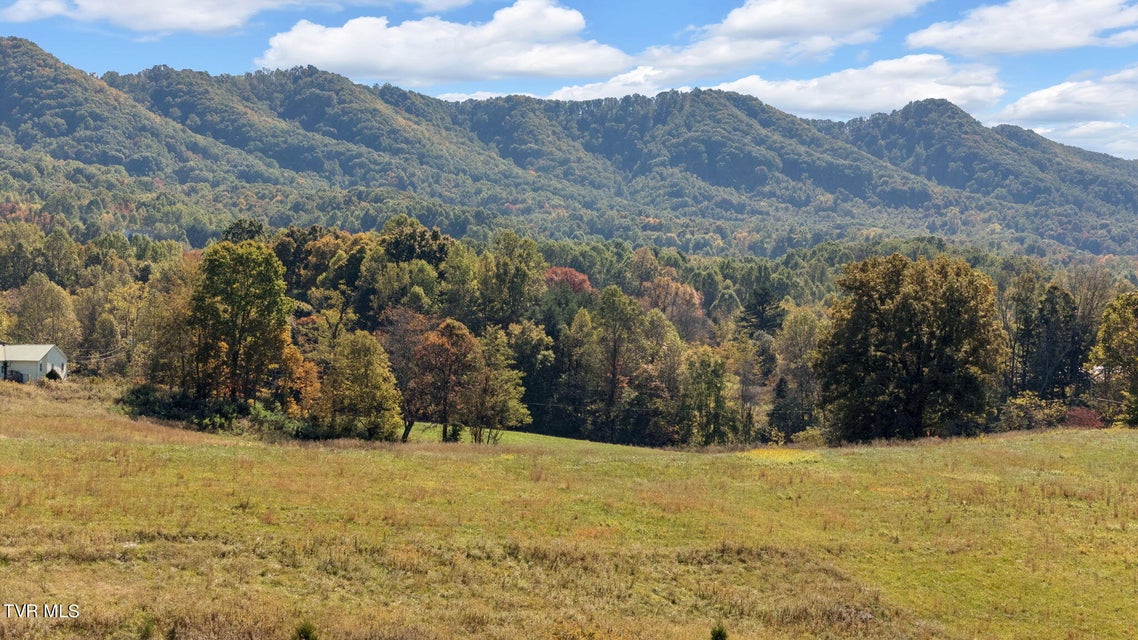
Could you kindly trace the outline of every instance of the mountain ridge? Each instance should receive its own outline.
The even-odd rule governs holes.
[[[512,96],[452,103],[388,85],[365,86],[312,67],[229,76],[159,66],[134,74],[108,73],[99,78],[67,66],[28,40],[0,38],[0,146],[9,151],[7,190],[29,210],[47,207],[47,173],[104,172],[125,178],[123,213],[98,227],[156,233],[199,244],[236,216],[262,216],[272,224],[335,224],[353,231],[376,226],[395,213],[417,214],[448,232],[482,239],[501,226],[552,238],[617,238],[699,252],[771,255],[830,239],[855,239],[887,233],[912,236],[930,234],[1031,252],[1138,253],[1138,163],[1062,145],[1010,124],[987,128],[947,100],[922,100],[893,112],[841,122],[800,119],[750,96],[710,89],[575,102]],[[83,230],[93,223],[90,201],[103,196],[72,180],[73,210],[46,211]],[[160,228],[135,211],[159,191],[183,208]],[[194,240],[177,237],[177,226],[198,225]],[[27,165],[42,167],[39,176],[15,179]]]

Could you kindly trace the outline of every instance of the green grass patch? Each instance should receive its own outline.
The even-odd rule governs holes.
[[[408,446],[345,442],[272,444],[193,432],[109,412],[100,393],[0,386],[0,593],[4,602],[77,604],[79,618],[22,620],[0,616],[2,638],[137,638],[143,629],[157,637],[290,638],[306,623],[322,638],[706,638],[719,622],[732,638],[956,638],[1129,637],[1138,622],[1133,606],[1138,592],[1138,431],[1051,431],[975,439],[824,450],[776,449],[715,453],[649,450],[510,433],[496,446],[436,443],[427,428]]]

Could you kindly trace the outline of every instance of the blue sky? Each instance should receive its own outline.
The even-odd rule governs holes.
[[[0,33],[29,38],[65,62],[90,72],[133,72],[160,64],[221,74],[310,64],[368,84],[386,82],[448,99],[519,93],[562,99],[584,99],[696,87],[728,89],[747,93],[795,115],[843,120],[898,109],[913,100],[934,97],[950,99],[989,125],[1009,123],[1031,128],[1055,140],[1132,159],[1138,155],[1138,0],[997,0],[991,3],[941,0],[622,0],[0,0]]]

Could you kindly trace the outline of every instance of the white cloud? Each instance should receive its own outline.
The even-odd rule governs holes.
[[[17,0],[0,11],[0,20],[14,22],[26,22],[55,17],[63,17],[86,22],[105,22],[134,31],[167,33],[188,31],[193,32],[217,32],[242,27],[254,16],[265,11],[295,7],[330,7],[328,0]],[[470,4],[474,0],[410,0],[423,11],[439,12]],[[344,0],[348,4],[366,4],[369,0]]]
[[[691,83],[709,75],[718,75],[765,61],[825,57],[841,46],[871,42],[877,38],[877,28],[897,18],[911,13],[930,0],[747,0],[743,5],[731,11],[722,22],[696,29],[693,41],[685,46],[652,46],[636,57],[637,66],[605,81],[564,87],[549,96],[556,99],[590,99],[602,97],[617,97],[635,93],[650,95]]]
[[[1059,50],[1087,46],[1126,46],[1138,42],[1138,7],[1126,0],[1012,0],[1006,4],[980,7],[969,11],[963,19],[955,22],[941,22],[907,36],[907,45],[914,48],[935,48],[964,55],[975,55]]]
[[[930,0],[748,0],[744,5],[731,11],[723,22],[712,28],[717,35],[739,38],[768,38],[772,39],[807,38],[819,35],[847,34],[874,28],[911,13]]]
[[[588,100],[609,97],[621,97],[633,94],[652,96],[670,87],[666,83],[671,73],[648,66],[639,66],[632,70],[614,77],[607,81],[566,87],[552,93],[548,98],[562,100]]]
[[[712,88],[753,95],[781,109],[804,117],[847,118],[895,110],[912,101],[929,98],[945,98],[969,111],[991,108],[1005,92],[1000,82],[995,68],[982,65],[954,65],[941,55],[921,54],[876,62],[864,68],[849,69],[824,76],[805,80],[770,80],[754,75],[718,85]],[[634,93],[652,95],[673,87],[665,82],[673,73],[648,66],[642,66],[604,82],[566,87],[551,94],[549,98],[575,100],[622,96]]]
[[[1138,66],[1106,76],[1099,79],[1065,82],[1027,94],[1008,106],[1000,113],[1000,117],[1012,122],[1036,124],[1096,121],[1126,118],[1138,114]]]
[[[326,27],[302,19],[290,31],[274,35],[266,52],[256,63],[272,69],[310,64],[357,78],[378,79],[417,86],[450,81],[500,79],[510,77],[582,77],[612,74],[628,66],[630,58],[618,49],[579,37],[586,24],[581,12],[559,6],[552,0],[518,0],[512,5],[496,11],[489,23],[463,24],[432,17],[391,25],[386,18],[366,17],[349,20],[341,27]]]
[[[895,19],[910,14],[929,0],[748,0],[744,5],[731,11],[722,22],[699,29],[693,42],[685,47],[660,46],[648,49],[640,58],[640,64],[654,68],[661,79],[672,81],[691,81],[704,74],[718,74],[757,62],[825,57],[841,46],[869,43],[877,39],[877,29]]]
[[[1003,122],[1010,122],[1033,128],[1042,135],[1069,144],[1127,158],[1138,158],[1138,131],[1133,122],[1138,115],[1138,65],[1100,78],[1063,82],[1025,95],[1003,109],[996,117]]]
[[[835,118],[843,119],[897,109],[914,100],[930,98],[944,98],[969,111],[993,106],[1004,93],[994,68],[977,65],[952,65],[943,56],[924,54],[876,62],[864,68],[849,69],[813,79],[773,81],[754,75],[714,87],[752,95],[778,108],[800,116]]]
[[[1052,140],[1078,147],[1110,154],[1117,157],[1128,159],[1138,158],[1138,128],[1121,122],[1088,121],[1068,126],[1036,128],[1036,132]]]
[[[418,5],[421,12],[428,13],[437,13],[444,12],[470,5],[475,0],[416,0],[412,3]]]
[[[0,19],[16,22],[24,22],[59,16],[81,21],[103,21],[135,31],[154,32],[171,32],[178,31],[211,32],[236,28],[246,23],[252,16],[266,10],[277,9],[301,4],[295,0],[137,0],[19,0],[0,11]]]
[[[788,43],[776,40],[754,39],[735,39],[719,36],[713,36],[698,41],[686,47],[680,48],[662,46],[650,48],[639,57],[643,65],[653,67],[662,79],[673,79],[681,81],[709,73],[713,74],[764,60],[772,60],[788,55]]]
[[[470,93],[445,93],[434,96],[439,99],[454,102],[462,102],[468,100],[485,100],[494,98],[503,97],[510,94],[488,91],[478,91]],[[530,94],[521,94],[525,96]]]
[[[65,14],[71,9],[64,0],[16,0],[18,1],[0,11],[0,19],[13,22],[27,22]]]
[[[876,29],[899,17],[912,13],[930,0],[748,0],[741,6],[731,11],[722,22],[697,29],[695,39],[685,47],[663,46],[651,47],[636,57],[637,66],[605,81],[564,87],[548,96],[557,99],[587,99],[624,96],[634,93],[653,95],[662,91],[765,61],[825,57],[840,46],[873,42],[877,37]],[[786,92],[792,83],[773,83],[753,75],[724,87],[751,93],[747,87],[768,89],[775,86]],[[887,73],[897,71],[885,63],[872,68]],[[944,76],[947,63],[938,57],[929,57],[940,61],[939,75]],[[851,93],[863,98],[871,91],[853,89]],[[809,90],[803,86],[797,93],[801,97]],[[815,79],[804,83],[820,83],[826,79]],[[889,100],[895,95],[892,91],[885,91]],[[913,56],[910,61],[927,59]]]

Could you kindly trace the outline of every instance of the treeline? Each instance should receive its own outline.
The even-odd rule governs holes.
[[[111,233],[78,243],[60,226],[45,232],[28,223],[0,224],[0,340],[57,343],[71,356],[77,374],[125,377],[134,385],[123,401],[138,412],[186,420],[208,429],[254,428],[287,437],[405,440],[416,423],[437,423],[445,440],[493,441],[505,429],[526,428],[550,434],[652,446],[721,445],[790,440],[860,441],[1026,428],[1060,422],[1070,411],[1084,421],[1096,410],[1112,420],[1138,423],[1137,297],[1120,264],[1079,265],[1060,270],[1033,259],[951,248],[935,238],[854,244],[825,243],[772,260],[694,256],[668,249],[614,242],[537,241],[503,230],[484,242],[458,241],[407,216],[395,216],[378,232],[353,233],[317,226],[273,229],[254,219],[237,220],[204,250],[185,250],[181,243]]]

